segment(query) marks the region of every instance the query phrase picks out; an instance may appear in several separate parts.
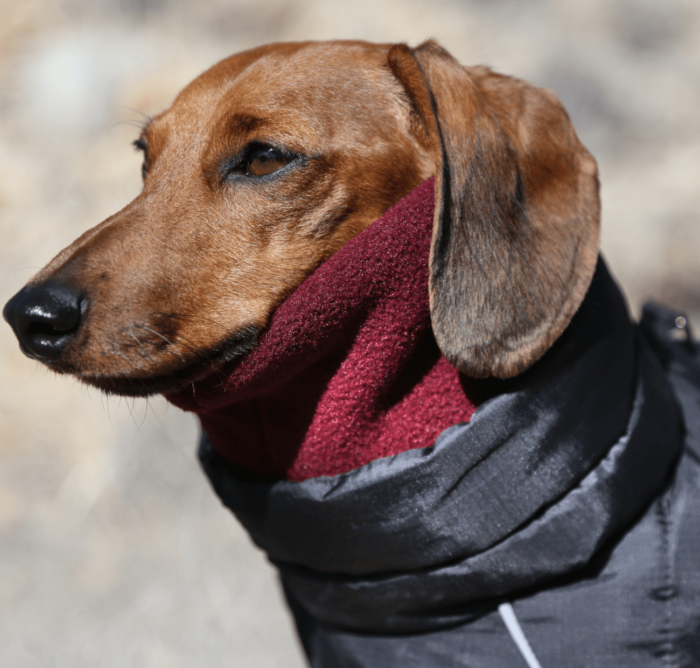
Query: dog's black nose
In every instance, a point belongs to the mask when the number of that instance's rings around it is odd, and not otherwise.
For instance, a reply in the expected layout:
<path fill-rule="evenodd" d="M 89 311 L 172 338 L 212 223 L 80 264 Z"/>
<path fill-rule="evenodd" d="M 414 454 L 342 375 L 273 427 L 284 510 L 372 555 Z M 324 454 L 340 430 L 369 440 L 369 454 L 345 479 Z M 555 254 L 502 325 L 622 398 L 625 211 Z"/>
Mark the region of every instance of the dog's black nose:
<path fill-rule="evenodd" d="M 41 361 L 57 360 L 70 337 L 79 329 L 84 300 L 79 293 L 67 287 L 53 283 L 46 283 L 35 287 L 25 287 L 8 302 L 3 310 L 3 317 L 10 324 L 19 340 L 22 351 L 28 356 Z"/>

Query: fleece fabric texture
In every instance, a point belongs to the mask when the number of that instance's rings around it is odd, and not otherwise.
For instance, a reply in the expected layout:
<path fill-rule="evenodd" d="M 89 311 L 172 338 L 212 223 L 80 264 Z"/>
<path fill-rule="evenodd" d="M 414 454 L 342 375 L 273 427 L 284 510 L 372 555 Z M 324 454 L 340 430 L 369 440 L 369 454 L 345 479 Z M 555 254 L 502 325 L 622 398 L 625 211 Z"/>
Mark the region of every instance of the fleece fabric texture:
<path fill-rule="evenodd" d="M 196 412 L 218 453 L 226 462 L 268 479 L 297 481 L 347 472 L 377 459 L 432 445 L 438 435 L 453 424 L 468 423 L 476 408 L 482 385 L 461 375 L 442 356 L 431 333 L 428 294 L 428 263 L 434 211 L 434 178 L 415 189 L 317 269 L 277 308 L 256 347 L 246 358 L 168 398 L 183 409 Z"/>

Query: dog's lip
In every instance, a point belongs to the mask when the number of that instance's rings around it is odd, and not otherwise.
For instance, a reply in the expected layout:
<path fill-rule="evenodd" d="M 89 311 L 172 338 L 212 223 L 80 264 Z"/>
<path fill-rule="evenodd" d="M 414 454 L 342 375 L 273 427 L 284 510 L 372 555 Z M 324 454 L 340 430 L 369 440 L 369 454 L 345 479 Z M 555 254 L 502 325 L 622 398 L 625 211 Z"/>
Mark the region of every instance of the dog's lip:
<path fill-rule="evenodd" d="M 200 353 L 196 358 L 178 367 L 172 367 L 160 373 L 147 376 L 117 375 L 98 375 L 85 372 L 76 374 L 80 381 L 95 387 L 108 394 L 135 397 L 146 397 L 158 394 L 171 394 L 176 393 L 193 384 L 203 380 L 217 373 L 224 364 L 241 362 L 252 351 L 258 341 L 259 331 L 257 327 L 249 326 L 240 329 L 208 351 Z"/>
<path fill-rule="evenodd" d="M 222 363 L 207 363 L 196 362 L 187 366 L 169 372 L 151 376 L 138 376 L 122 375 L 116 376 L 96 375 L 88 373 L 78 374 L 79 380 L 109 394 L 132 397 L 147 397 L 159 394 L 168 394 L 180 391 L 186 387 L 215 373 Z"/>

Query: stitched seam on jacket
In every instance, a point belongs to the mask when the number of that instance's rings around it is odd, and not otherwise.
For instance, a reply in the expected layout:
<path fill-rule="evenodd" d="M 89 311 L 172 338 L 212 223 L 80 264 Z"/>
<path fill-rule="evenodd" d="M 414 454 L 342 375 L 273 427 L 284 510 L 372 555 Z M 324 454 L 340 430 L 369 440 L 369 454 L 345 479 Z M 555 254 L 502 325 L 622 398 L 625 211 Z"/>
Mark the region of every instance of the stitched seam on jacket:
<path fill-rule="evenodd" d="M 657 505 L 657 518 L 661 531 L 661 561 L 663 588 L 669 594 L 674 590 L 673 577 L 671 535 L 671 519 L 669 509 L 670 500 L 667 493 L 659 501 Z M 673 615 L 674 595 L 669 595 L 663 599 L 664 611 L 664 620 L 661 632 L 663 639 L 661 646 L 663 664 L 665 668 L 680 668 L 680 659 L 677 642 L 673 635 Z"/>

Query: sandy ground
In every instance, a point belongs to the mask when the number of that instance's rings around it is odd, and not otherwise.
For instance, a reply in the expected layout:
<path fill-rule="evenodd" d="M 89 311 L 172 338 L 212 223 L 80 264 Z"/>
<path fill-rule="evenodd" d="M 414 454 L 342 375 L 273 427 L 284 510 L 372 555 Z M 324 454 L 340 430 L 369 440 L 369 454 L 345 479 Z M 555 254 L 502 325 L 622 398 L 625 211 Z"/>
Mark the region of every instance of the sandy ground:
<path fill-rule="evenodd" d="M 602 182 L 604 251 L 635 312 L 648 295 L 700 316 L 700 4 L 695 0 L 468 1 L 444 0 L 269 1 L 101 0 L 92 1 L 0 0 L 0 303 L 4 303 L 41 266 L 79 234 L 123 206 L 138 192 L 140 160 L 130 146 L 141 117 L 162 110 L 188 81 L 225 55 L 269 41 L 341 38 L 418 42 L 434 36 L 465 64 L 483 63 L 555 90 L 564 101 L 584 142 L 599 160 Z M 0 340 L 0 665 L 14 668 L 96 666 L 293 668 L 304 664 L 272 569 L 210 492 L 194 458 L 196 422 L 159 399 L 133 402 L 106 398 L 67 379 L 53 376 L 22 356 L 8 327 L 1 325 Z"/>

